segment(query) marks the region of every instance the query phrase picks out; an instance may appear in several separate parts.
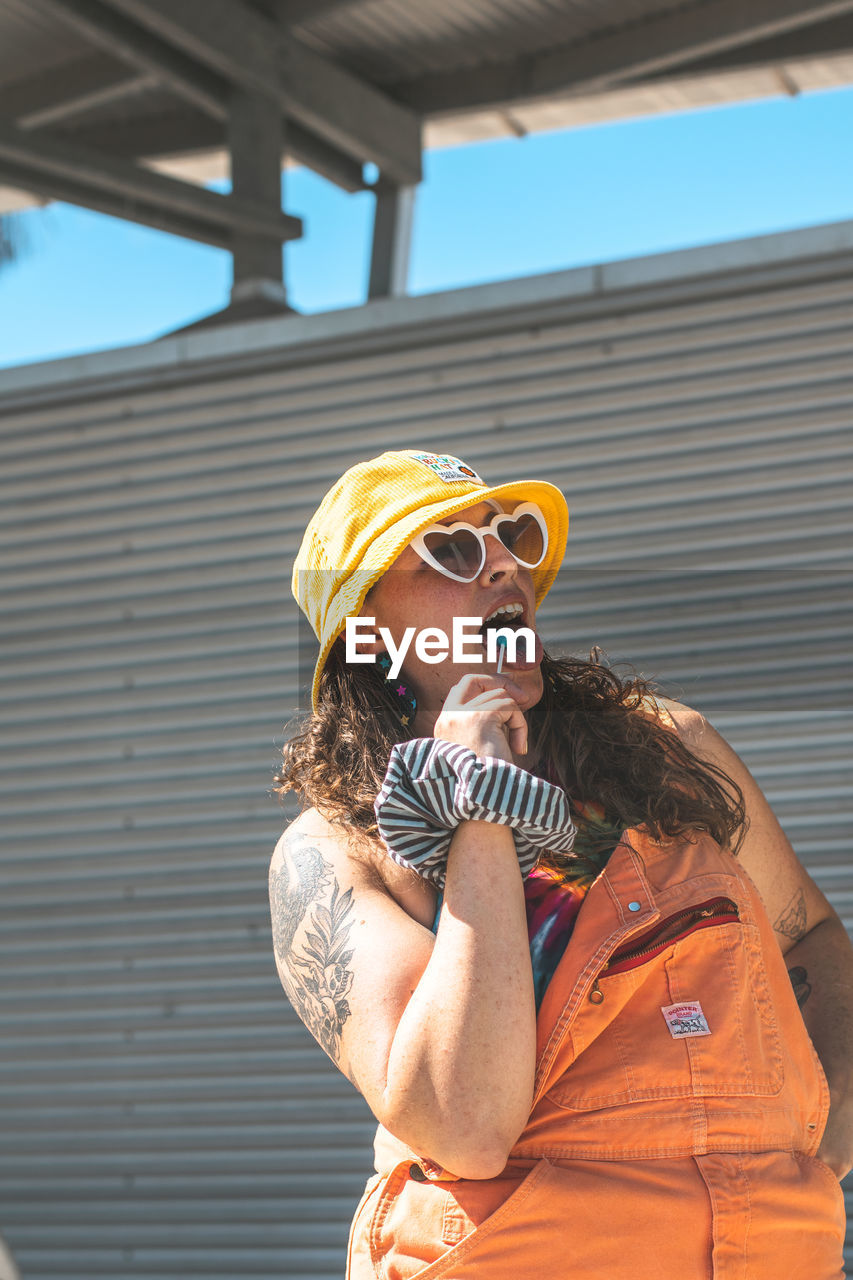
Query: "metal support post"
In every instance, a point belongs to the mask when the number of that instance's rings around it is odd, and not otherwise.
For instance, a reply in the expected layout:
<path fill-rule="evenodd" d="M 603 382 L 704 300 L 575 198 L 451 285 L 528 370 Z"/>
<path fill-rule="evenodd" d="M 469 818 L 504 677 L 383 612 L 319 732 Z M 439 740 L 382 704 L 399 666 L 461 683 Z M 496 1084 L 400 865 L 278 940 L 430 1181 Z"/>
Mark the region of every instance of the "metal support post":
<path fill-rule="evenodd" d="M 381 179 L 376 186 L 376 202 L 368 294 L 369 298 L 404 296 L 407 288 L 408 272 L 416 186 L 397 186 Z"/>
<path fill-rule="evenodd" d="M 280 107 L 268 97 L 234 87 L 230 97 L 228 120 L 228 141 L 231 163 L 232 195 L 273 211 L 281 212 L 282 157 L 284 146 L 284 126 Z M 232 241 L 233 275 L 232 302 L 255 296 L 286 305 L 281 239 L 237 232 Z"/>

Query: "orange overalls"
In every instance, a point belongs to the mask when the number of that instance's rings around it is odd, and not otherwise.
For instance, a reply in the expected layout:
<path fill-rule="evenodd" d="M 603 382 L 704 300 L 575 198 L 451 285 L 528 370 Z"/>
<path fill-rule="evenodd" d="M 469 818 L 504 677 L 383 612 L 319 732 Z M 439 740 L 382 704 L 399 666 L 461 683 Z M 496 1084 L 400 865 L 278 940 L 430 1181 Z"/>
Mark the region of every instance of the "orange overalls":
<path fill-rule="evenodd" d="M 659 844 L 635 830 L 627 831 L 588 894 L 565 952 L 546 991 L 537 1020 L 537 1068 L 533 1110 L 500 1178 L 462 1181 L 413 1153 L 380 1127 L 377 1137 L 377 1169 L 356 1212 L 350 1239 L 347 1280 L 587 1280 L 843 1280 L 844 1203 L 838 1180 L 815 1155 L 827 1119 L 829 1096 L 824 1075 L 804 1026 L 781 953 L 755 888 L 734 858 L 707 836 Z"/>

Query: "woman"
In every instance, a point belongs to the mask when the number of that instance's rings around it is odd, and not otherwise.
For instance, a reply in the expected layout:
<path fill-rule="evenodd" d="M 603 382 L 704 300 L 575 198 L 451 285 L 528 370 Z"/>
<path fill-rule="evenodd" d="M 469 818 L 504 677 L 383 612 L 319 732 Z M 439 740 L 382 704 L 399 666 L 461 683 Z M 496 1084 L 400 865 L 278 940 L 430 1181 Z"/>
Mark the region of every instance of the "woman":
<path fill-rule="evenodd" d="M 378 1120 L 376 1169 L 353 1221 L 348 1269 L 350 1280 L 609 1275 L 840 1280 L 844 1211 L 837 1179 L 851 1164 L 850 1104 L 845 1089 L 852 1049 L 838 1016 L 849 968 L 849 946 L 835 914 L 798 862 L 754 781 L 733 752 L 700 716 L 590 662 L 552 660 L 541 649 L 504 653 L 487 639 L 497 621 L 530 629 L 564 555 L 568 518 L 562 493 L 542 481 L 489 487 L 460 459 L 414 451 L 388 453 L 351 469 L 328 493 L 306 531 L 294 574 L 294 590 L 320 641 L 311 718 L 286 748 L 279 786 L 299 790 L 308 806 L 286 832 L 273 857 L 270 884 L 277 963 L 284 988 L 308 1028 L 366 1099 Z M 568 795 L 575 823 L 555 818 L 536 868 L 521 856 L 541 836 L 529 814 L 556 814 Z M 832 1125 L 826 1082 L 798 1008 L 792 981 L 812 1000 L 804 1007 L 833 1089 Z M 481 633 L 461 653 L 440 642 L 460 621 Z"/>

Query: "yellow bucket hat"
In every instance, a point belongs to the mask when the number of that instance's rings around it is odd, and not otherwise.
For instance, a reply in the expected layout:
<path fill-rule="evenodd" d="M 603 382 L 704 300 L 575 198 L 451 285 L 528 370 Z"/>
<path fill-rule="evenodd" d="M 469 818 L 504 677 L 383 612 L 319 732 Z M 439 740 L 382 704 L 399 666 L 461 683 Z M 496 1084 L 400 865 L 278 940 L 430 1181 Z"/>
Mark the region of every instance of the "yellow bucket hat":
<path fill-rule="evenodd" d="M 368 592 L 418 532 L 434 522 L 485 499 L 536 502 L 542 510 L 548 529 L 548 547 L 543 562 L 531 571 L 537 607 L 548 592 L 564 556 L 568 529 L 568 508 L 562 492 L 549 482 L 527 480 L 489 487 L 472 468 L 454 456 L 418 450 L 391 451 L 350 468 L 326 494 L 307 528 L 293 568 L 292 591 L 321 645 L 312 685 L 312 706 L 316 709 L 319 680 L 332 645 L 345 627 L 347 617 L 357 615 Z"/>

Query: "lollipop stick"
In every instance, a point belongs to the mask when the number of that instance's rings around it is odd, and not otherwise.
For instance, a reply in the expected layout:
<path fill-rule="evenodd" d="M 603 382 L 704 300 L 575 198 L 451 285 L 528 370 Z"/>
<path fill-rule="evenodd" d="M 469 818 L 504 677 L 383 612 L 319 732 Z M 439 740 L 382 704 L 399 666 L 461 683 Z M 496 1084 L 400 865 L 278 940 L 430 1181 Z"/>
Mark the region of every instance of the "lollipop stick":
<path fill-rule="evenodd" d="M 497 636 L 498 654 L 496 674 L 500 675 L 502 671 L 503 663 L 506 651 L 507 643 L 506 637 L 502 636 Z"/>

